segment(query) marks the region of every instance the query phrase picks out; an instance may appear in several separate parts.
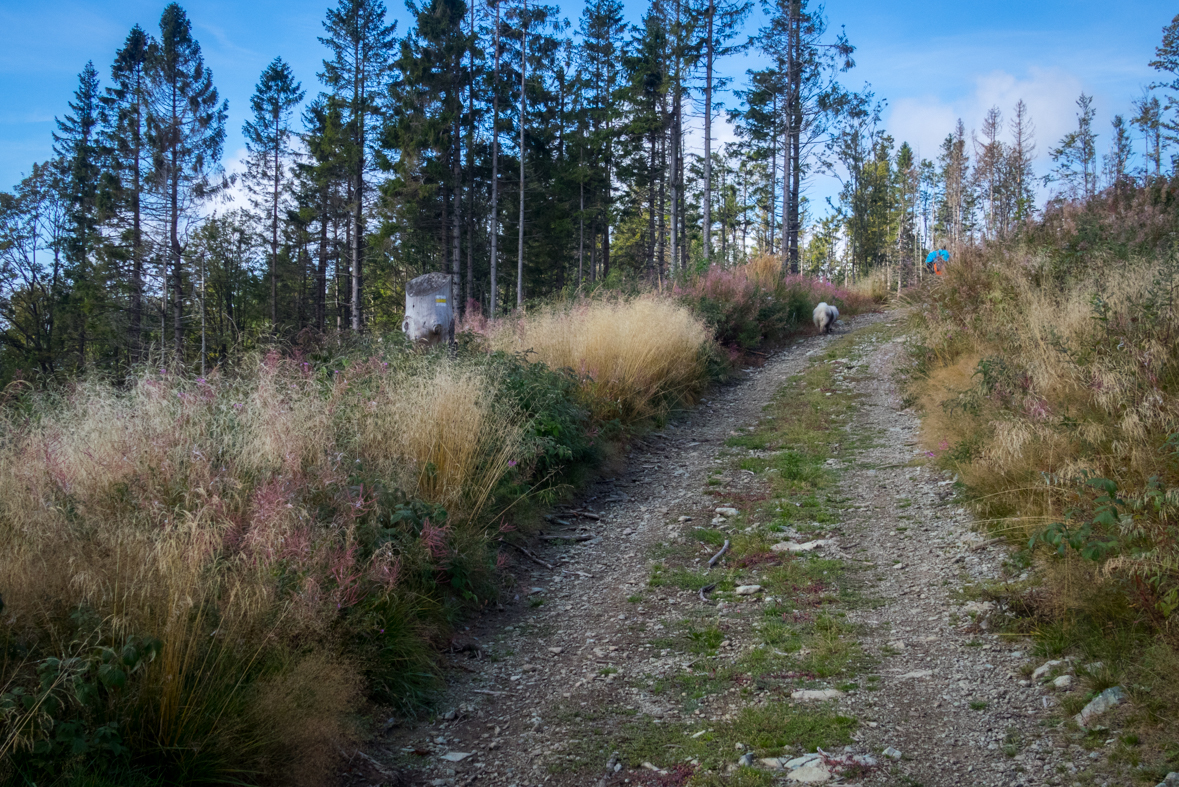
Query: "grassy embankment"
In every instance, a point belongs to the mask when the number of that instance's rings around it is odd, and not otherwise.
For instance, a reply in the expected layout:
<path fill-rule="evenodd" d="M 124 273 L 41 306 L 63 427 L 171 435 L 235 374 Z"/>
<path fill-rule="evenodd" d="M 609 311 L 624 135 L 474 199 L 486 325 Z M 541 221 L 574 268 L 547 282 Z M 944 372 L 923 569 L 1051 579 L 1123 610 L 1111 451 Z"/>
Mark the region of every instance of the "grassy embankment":
<path fill-rule="evenodd" d="M 1066 655 L 1097 666 L 1081 672 L 1086 691 L 1064 697 L 1064 712 L 1075 713 L 1094 693 L 1120 683 L 1132 694 L 1132 709 L 1103 724 L 1128 730 L 1115 755 L 1132 764 L 1146 763 L 1167 772 L 1179 765 L 1179 445 L 1179 265 L 1171 246 L 1178 215 L 1168 189 L 1101 197 L 1090 204 L 1053 210 L 1018 241 L 964 253 L 951 265 L 946 280 L 914 295 L 913 324 L 921 344 L 914 351 L 910 395 L 924 412 L 924 442 L 930 458 L 958 475 L 963 493 L 989 528 L 1013 541 L 1015 574 L 1035 563 L 1026 580 L 982 589 L 1009 613 L 1011 631 L 1035 636 L 1035 652 L 1044 658 Z"/>
<path fill-rule="evenodd" d="M 203 379 L 169 368 L 146 368 L 124 385 L 93 378 L 50 391 L 9 390 L 0 418 L 0 779 L 42 784 L 321 783 L 341 750 L 362 735 L 365 703 L 391 705 L 409 713 L 424 706 L 439 680 L 433 655 L 460 616 L 496 597 L 512 555 L 503 542 L 535 529 L 535 509 L 600 460 L 604 443 L 690 402 L 726 364 L 717 344 L 732 321 L 744 321 L 727 347 L 734 356 L 796 328 L 807 297 L 841 294 L 803 280 L 767 279 L 764 267 L 694 280 L 672 298 L 653 296 L 560 305 L 467 338 L 457 357 L 415 354 L 396 336 L 301 356 L 273 352 Z"/>

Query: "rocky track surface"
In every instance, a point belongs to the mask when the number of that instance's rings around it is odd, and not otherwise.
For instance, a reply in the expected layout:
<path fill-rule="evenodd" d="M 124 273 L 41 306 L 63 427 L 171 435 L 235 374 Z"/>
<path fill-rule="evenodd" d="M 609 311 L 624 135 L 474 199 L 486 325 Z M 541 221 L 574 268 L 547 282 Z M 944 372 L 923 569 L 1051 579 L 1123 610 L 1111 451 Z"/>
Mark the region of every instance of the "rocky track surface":
<path fill-rule="evenodd" d="M 820 783 L 922 785 L 1016 785 L 1069 784 L 1092 768 L 1104 753 L 1066 746 L 1045 719 L 1060 718 L 1059 697 L 1071 681 L 1043 685 L 1071 668 L 1061 663 L 1031 677 L 1027 643 L 988 633 L 989 604 L 971 600 L 965 589 L 1019 572 L 1004 564 L 1008 548 L 981 536 L 954 497 L 952 480 L 925 466 L 916 443 L 918 418 L 903 407 L 894 379 L 904 342 L 886 314 L 850 320 L 835 336 L 803 338 L 634 446 L 623 473 L 592 485 L 576 503 L 557 511 L 547 537 L 516 556 L 516 585 L 499 609 L 470 622 L 448 657 L 448 694 L 431 721 L 392 720 L 386 733 L 353 760 L 353 783 L 537 787 L 541 785 L 678 785 L 711 771 L 716 784 Z M 769 528 L 764 507 L 793 503 L 775 496 L 768 475 L 741 465 L 775 455 L 771 450 L 733 446 L 733 437 L 765 428 L 774 396 L 818 363 L 832 368 L 830 395 L 852 402 L 824 466 L 836 521 Z M 698 541 L 703 528 L 738 539 L 761 538 L 776 545 L 729 563 L 731 552 L 706 568 L 718 545 Z M 811 579 L 784 592 L 769 581 L 776 555 Z M 781 646 L 765 632 L 785 628 Z"/>

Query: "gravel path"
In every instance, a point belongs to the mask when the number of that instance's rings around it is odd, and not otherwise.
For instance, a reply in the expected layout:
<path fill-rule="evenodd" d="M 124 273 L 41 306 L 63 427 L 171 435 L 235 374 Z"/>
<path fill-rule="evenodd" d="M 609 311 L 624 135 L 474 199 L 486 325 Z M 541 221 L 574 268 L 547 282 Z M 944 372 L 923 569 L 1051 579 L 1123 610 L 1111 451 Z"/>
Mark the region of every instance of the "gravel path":
<path fill-rule="evenodd" d="M 670 766 L 624 767 L 610 756 L 586 759 L 584 741 L 595 710 L 613 709 L 599 735 L 617 733 L 609 719 L 640 719 L 656 725 L 722 723 L 747 706 L 788 701 L 805 713 L 818 707 L 856 719 L 849 746 L 810 764 L 745 757 L 779 783 L 799 783 L 802 777 L 852 784 L 945 785 L 1028 785 L 1070 783 L 1069 774 L 1088 765 L 1082 753 L 1054 747 L 1040 720 L 1059 709 L 1054 696 L 1027 680 L 1023 643 L 1007 643 L 986 631 L 988 607 L 964 600 L 961 589 L 975 581 L 1002 577 L 1006 547 L 986 540 L 971 527 L 970 516 L 953 502 L 952 481 L 915 462 L 918 419 L 900 403 L 893 377 L 904 350 L 901 340 L 872 327 L 896 318 L 888 313 L 846 321 L 834 337 L 808 337 L 773 355 L 765 364 L 634 446 L 622 473 L 589 488 L 577 504 L 556 515 L 553 531 L 582 541 L 542 542 L 534 552 L 552 571 L 521 556 L 515 570 L 518 586 L 499 611 L 490 611 L 460 633 L 448 672 L 449 692 L 435 719 L 417 723 L 393 720 L 386 734 L 371 744 L 353 771 L 357 783 L 536 787 L 542 785 L 682 784 L 684 773 Z M 716 515 L 718 478 L 728 500 L 755 499 L 765 483 L 737 461 L 756 452 L 724 447 L 727 437 L 758 423 L 775 393 L 848 333 L 853 348 L 836 384 L 859 395 L 848 433 L 873 438 L 827 463 L 837 474 L 843 521 L 822 548 L 825 558 L 840 559 L 863 602 L 847 609 L 845 637 L 854 638 L 863 660 L 861 675 L 815 704 L 794 694 L 736 687 L 688 706 L 682 697 L 652 688 L 669 677 L 699 670 L 702 657 L 661 646 L 656 640 L 676 618 L 698 614 L 704 604 L 696 591 L 648 585 L 661 551 L 690 543 L 690 529 Z M 719 654 L 750 652 L 757 616 L 770 599 L 730 597 L 707 610 L 727 633 Z M 742 749 L 724 755 L 736 766 Z"/>

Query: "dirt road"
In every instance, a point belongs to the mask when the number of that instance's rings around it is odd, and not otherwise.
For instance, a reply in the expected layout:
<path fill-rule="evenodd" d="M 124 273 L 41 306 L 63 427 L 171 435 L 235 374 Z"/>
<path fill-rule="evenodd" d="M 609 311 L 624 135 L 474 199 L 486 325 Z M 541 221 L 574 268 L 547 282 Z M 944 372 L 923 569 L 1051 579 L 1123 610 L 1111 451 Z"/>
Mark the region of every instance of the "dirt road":
<path fill-rule="evenodd" d="M 366 750 L 384 773 L 366 780 L 413 784 L 501 786 L 655 784 L 789 784 L 1006 785 L 1073 784 L 1102 755 L 1059 744 L 1046 722 L 1059 717 L 1058 694 L 1031 679 L 1026 644 L 988 634 L 989 605 L 970 600 L 979 584 L 1018 576 L 1021 568 L 1004 564 L 1008 548 L 980 536 L 954 498 L 953 481 L 924 465 L 927 458 L 916 446 L 917 417 L 902 406 L 894 379 L 904 340 L 891 314 L 849 320 L 833 336 L 803 338 L 635 446 L 622 474 L 589 488 L 579 502 L 557 513 L 550 535 L 534 552 L 552 571 L 519 554 L 516 589 L 507 595 L 505 609 L 472 621 L 449 660 L 449 694 L 432 721 L 396 723 Z"/>

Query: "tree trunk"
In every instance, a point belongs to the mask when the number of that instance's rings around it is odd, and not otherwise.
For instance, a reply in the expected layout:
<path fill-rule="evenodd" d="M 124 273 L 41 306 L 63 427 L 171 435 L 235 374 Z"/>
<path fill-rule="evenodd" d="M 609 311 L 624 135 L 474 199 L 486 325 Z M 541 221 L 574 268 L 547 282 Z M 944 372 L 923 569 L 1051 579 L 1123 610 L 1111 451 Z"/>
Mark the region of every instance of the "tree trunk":
<path fill-rule="evenodd" d="M 468 190 L 467 233 L 467 272 L 465 297 L 461 311 L 464 315 L 468 305 L 473 299 L 473 263 L 474 239 L 474 212 L 475 190 L 473 159 L 473 139 L 475 120 L 473 109 L 473 95 L 475 72 L 474 53 L 475 31 L 475 3 L 471 2 L 469 62 L 470 66 L 468 96 L 467 170 L 472 181 Z"/>
<path fill-rule="evenodd" d="M 499 0 L 495 0 L 495 21 L 492 84 L 491 88 L 493 109 L 492 126 L 492 164 L 490 210 L 491 216 L 490 239 L 490 285 L 488 315 L 490 319 L 495 319 L 497 312 L 498 284 L 497 280 L 498 266 L 498 93 L 498 69 L 500 52 L 499 45 L 500 21 L 500 11 Z"/>
<path fill-rule="evenodd" d="M 271 325 L 272 332 L 277 329 L 277 271 L 278 243 L 277 238 L 279 193 L 281 176 L 279 168 L 280 164 L 280 151 L 281 141 L 278 131 L 278 112 L 274 115 L 275 125 L 274 164 L 274 182 L 271 217 L 272 228 L 271 251 Z"/>
<path fill-rule="evenodd" d="M 315 325 L 319 331 L 325 330 L 326 310 L 326 284 L 328 249 L 328 197 L 326 184 L 321 192 L 320 241 L 320 246 L 316 277 Z"/>
<path fill-rule="evenodd" d="M 136 131 L 133 147 L 132 230 L 132 277 L 131 281 L 129 334 L 130 356 L 132 365 L 138 363 L 141 356 L 142 338 L 143 288 L 143 255 L 141 198 L 142 184 L 140 173 L 140 163 L 141 147 L 139 109 L 141 105 L 137 103 Z"/>
<path fill-rule="evenodd" d="M 356 128 L 356 163 L 352 237 L 351 328 L 354 332 L 359 332 L 362 324 L 361 295 L 362 289 L 362 254 L 363 206 L 365 152 L 365 120 L 363 106 L 365 101 L 363 77 L 359 72 L 354 78 L 354 120 Z M 360 63 L 360 54 L 356 52 L 354 62 Z M 358 70 L 362 67 L 357 65 Z"/>
<path fill-rule="evenodd" d="M 452 241 L 452 261 L 451 304 L 452 312 L 457 318 L 461 313 L 458 302 L 461 292 L 461 208 L 462 198 L 461 133 L 457 112 L 453 125 L 452 162 L 452 177 L 454 181 L 454 211 Z"/>
<path fill-rule="evenodd" d="M 703 258 L 706 266 L 710 264 L 712 218 L 711 217 L 711 126 L 713 79 L 715 0 L 709 0 L 706 27 L 705 56 L 704 127 L 703 219 Z"/>
<path fill-rule="evenodd" d="M 801 28 L 801 3 L 795 0 L 791 4 L 791 58 L 790 93 L 792 105 L 789 117 L 790 170 L 789 175 L 790 184 L 788 221 L 784 227 L 786 244 L 785 253 L 789 261 L 790 273 L 799 273 L 800 197 L 801 175 L 801 142 L 802 120 L 801 97 L 802 65 Z"/>
<path fill-rule="evenodd" d="M 584 252 L 584 211 L 585 207 L 584 188 L 584 147 L 582 144 L 579 159 L 579 238 L 578 261 L 578 274 L 577 281 L 579 290 L 583 282 Z"/>
<path fill-rule="evenodd" d="M 527 21 L 527 0 L 523 0 L 523 11 L 521 17 L 521 58 L 520 137 L 519 149 L 520 163 L 519 190 L 518 248 L 517 293 L 517 308 L 523 308 L 524 298 L 523 276 L 524 270 L 524 229 L 525 207 L 525 126 L 526 115 Z"/>

